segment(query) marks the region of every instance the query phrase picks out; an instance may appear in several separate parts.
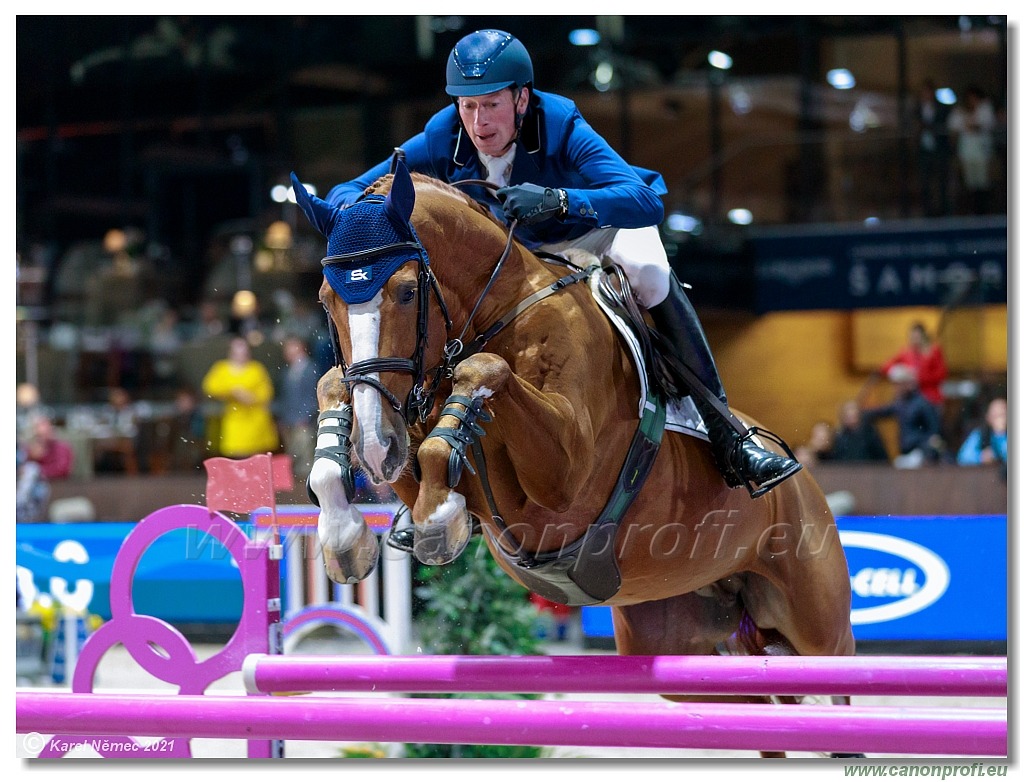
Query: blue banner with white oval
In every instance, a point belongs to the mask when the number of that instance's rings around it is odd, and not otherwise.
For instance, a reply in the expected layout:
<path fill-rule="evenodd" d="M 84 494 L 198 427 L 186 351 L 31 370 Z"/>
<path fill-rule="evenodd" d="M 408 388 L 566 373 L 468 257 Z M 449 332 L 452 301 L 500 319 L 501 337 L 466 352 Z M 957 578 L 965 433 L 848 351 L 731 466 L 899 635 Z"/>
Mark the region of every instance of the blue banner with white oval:
<path fill-rule="evenodd" d="M 839 516 L 836 521 L 849 568 L 852 594 L 851 619 L 857 641 L 1007 641 L 1007 517 L 1003 515 L 977 516 Z M 582 607 L 582 628 L 586 638 L 612 638 L 611 610 L 606 607 Z"/>
<path fill-rule="evenodd" d="M 849 567 L 852 592 L 851 620 L 857 640 L 895 640 L 1004 641 L 1007 637 L 1007 546 L 1006 515 L 962 517 L 838 517 L 837 523 Z"/>

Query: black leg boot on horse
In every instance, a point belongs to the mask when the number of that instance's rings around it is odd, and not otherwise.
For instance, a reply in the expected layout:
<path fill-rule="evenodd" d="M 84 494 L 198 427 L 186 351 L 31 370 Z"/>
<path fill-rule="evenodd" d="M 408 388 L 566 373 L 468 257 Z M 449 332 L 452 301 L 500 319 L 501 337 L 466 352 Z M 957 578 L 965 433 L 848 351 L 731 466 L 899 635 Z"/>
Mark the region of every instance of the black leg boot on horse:
<path fill-rule="evenodd" d="M 729 410 L 724 390 L 699 319 L 676 276 L 670 272 L 670 285 L 667 299 L 648 309 L 660 336 L 659 344 L 673 380 L 680 386 L 680 395 L 689 394 L 706 425 L 715 462 L 727 484 L 731 489 L 744 485 L 755 499 L 803 468 L 786 444 L 775 435 L 757 427 L 748 428 Z M 753 439 L 756 434 L 779 444 L 789 456 L 782 456 L 760 447 Z"/>

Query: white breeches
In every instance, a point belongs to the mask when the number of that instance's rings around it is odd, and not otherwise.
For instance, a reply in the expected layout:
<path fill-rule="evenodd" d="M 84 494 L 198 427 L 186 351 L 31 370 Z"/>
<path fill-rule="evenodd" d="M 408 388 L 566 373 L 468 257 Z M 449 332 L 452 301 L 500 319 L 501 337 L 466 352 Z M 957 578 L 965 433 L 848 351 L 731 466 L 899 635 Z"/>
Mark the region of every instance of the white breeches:
<path fill-rule="evenodd" d="M 670 265 L 657 226 L 634 229 L 608 228 L 594 229 L 580 238 L 542 246 L 541 249 L 555 254 L 569 248 L 577 248 L 591 252 L 607 264 L 616 264 L 621 266 L 639 300 L 648 308 L 660 303 L 667 297 L 669 288 Z"/>

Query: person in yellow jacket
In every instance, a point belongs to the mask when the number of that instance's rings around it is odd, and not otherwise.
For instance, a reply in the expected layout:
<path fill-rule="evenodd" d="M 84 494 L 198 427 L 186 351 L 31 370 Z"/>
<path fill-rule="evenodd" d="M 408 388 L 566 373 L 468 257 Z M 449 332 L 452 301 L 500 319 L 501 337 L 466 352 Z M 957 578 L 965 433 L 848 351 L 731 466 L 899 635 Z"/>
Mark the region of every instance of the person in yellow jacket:
<path fill-rule="evenodd" d="M 234 458 L 275 451 L 279 448 L 278 431 L 270 407 L 274 394 L 273 383 L 267 370 L 262 363 L 252 358 L 248 342 L 243 337 L 235 337 L 230 341 L 228 358 L 215 362 L 204 378 L 202 386 L 205 394 L 226 404 L 220 423 L 217 450 L 221 455 Z"/>

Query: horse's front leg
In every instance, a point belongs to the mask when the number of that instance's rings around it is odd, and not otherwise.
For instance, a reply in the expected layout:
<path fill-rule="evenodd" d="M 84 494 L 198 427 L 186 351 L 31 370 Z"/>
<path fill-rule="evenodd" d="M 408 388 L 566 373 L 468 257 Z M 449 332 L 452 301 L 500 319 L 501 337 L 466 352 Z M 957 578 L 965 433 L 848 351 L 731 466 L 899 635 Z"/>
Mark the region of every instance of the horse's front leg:
<path fill-rule="evenodd" d="M 560 394 L 545 394 L 515 375 L 505 360 L 493 354 L 480 353 L 461 362 L 455 370 L 451 404 L 462 411 L 468 406 L 454 399 L 485 400 L 495 419 L 488 427 L 494 427 L 514 466 L 518 484 L 532 502 L 556 511 L 566 510 L 576 497 L 592 467 L 593 442 L 589 421 L 577 417 L 570 401 Z M 434 432 L 424 440 L 417 453 L 423 481 L 412 513 L 416 529 L 415 554 L 423 562 L 442 564 L 456 558 L 468 542 L 472 527 L 464 496 L 455 489 L 456 481 L 452 480 L 453 448 L 447 439 L 433 435 L 439 430 L 448 431 L 467 428 L 459 415 L 442 415 Z M 558 468 L 552 469 L 552 455 Z"/>
<path fill-rule="evenodd" d="M 315 456 L 308 480 L 308 488 L 311 498 L 319 504 L 318 537 L 322 548 L 326 572 L 333 582 L 344 584 L 362 581 L 373 571 L 379 556 L 379 545 L 375 534 L 368 528 L 360 511 L 351 501 L 350 437 L 352 424 L 352 412 L 345 385 L 340 379 L 344 373 L 338 368 L 333 368 L 322 377 L 317 386 L 317 394 L 320 413 Z"/>

